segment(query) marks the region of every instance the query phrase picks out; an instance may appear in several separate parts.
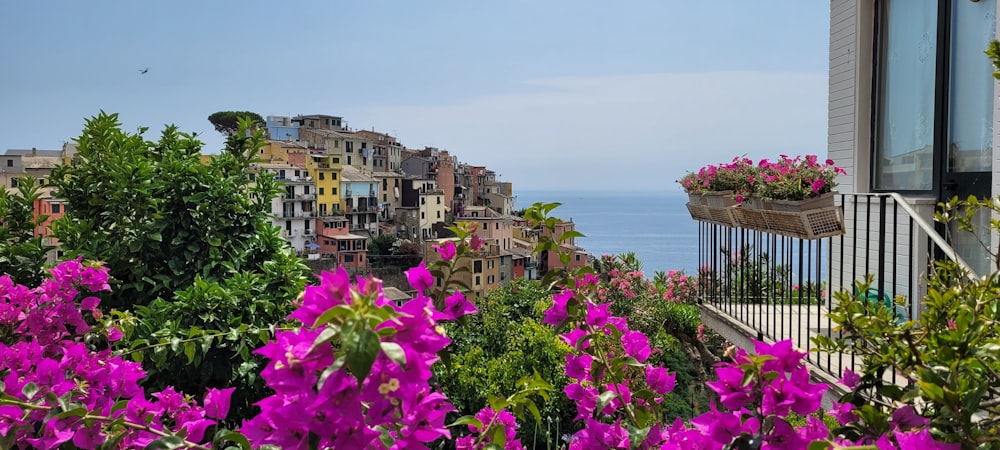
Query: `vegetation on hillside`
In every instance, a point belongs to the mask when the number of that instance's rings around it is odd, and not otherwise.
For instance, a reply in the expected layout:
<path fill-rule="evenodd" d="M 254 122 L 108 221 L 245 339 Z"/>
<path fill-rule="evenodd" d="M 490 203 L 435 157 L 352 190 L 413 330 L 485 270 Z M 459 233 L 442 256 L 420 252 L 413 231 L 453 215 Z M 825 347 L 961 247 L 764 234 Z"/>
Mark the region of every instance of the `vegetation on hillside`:
<path fill-rule="evenodd" d="M 108 269 L 114 290 L 101 294 L 104 306 L 120 310 L 130 358 L 141 361 L 148 373 L 145 386 L 159 388 L 170 384 L 193 395 L 209 387 L 238 386 L 238 413 L 249 413 L 251 403 L 265 395 L 259 375 L 260 359 L 250 353 L 273 336 L 273 327 L 281 325 L 307 280 L 308 270 L 270 222 L 270 202 L 281 190 L 273 177 L 263 173 L 252 183 L 246 170 L 263 141 L 262 131 L 248 133 L 249 122 L 243 121 L 241 131 L 228 136 L 226 151 L 201 163 L 201 142 L 172 126 L 166 126 L 157 142 L 144 140 L 144 129 L 134 134 L 122 130 L 117 115 L 102 113 L 88 120 L 78 143 L 78 159 L 53 171 L 51 181 L 70 208 L 52 227 L 67 257 L 100 261 Z"/>

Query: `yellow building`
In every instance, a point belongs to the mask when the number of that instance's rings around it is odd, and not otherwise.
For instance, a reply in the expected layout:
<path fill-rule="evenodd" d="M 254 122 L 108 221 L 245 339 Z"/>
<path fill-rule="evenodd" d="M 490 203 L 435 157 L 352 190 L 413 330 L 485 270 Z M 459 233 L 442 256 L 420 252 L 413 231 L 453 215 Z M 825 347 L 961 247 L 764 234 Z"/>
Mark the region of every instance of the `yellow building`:
<path fill-rule="evenodd" d="M 317 204 L 318 213 L 321 217 L 338 216 L 343 214 L 344 206 L 339 190 L 343 167 L 339 155 L 319 154 L 310 154 L 306 161 L 308 171 L 312 174 L 316 184 Z"/>
<path fill-rule="evenodd" d="M 505 280 L 501 279 L 501 255 L 500 248 L 492 242 L 485 242 L 479 251 L 474 251 L 466 257 L 460 259 L 456 268 L 466 268 L 454 273 L 453 279 L 465 283 L 472 291 L 465 293 L 476 298 L 484 297 L 490 292 L 500 287 Z M 441 245 L 446 241 L 458 242 L 458 238 L 442 238 L 424 241 L 425 262 L 430 263 L 440 260 L 440 255 L 432 248 L 436 245 Z"/>

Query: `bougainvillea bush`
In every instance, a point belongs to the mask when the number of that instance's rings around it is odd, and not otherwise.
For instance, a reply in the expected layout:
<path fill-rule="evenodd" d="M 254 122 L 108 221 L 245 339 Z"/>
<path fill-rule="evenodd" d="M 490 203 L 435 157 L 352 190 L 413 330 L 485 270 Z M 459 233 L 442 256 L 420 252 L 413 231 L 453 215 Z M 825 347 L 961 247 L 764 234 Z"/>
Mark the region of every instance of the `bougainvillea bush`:
<path fill-rule="evenodd" d="M 140 365 L 112 353 L 106 342 L 122 337 L 118 330 L 94 325 L 102 316 L 98 298 L 90 294 L 109 289 L 106 269 L 98 265 L 84 265 L 79 259 L 62 263 L 50 271 L 50 276 L 34 289 L 14 284 L 8 275 L 0 276 L 0 359 L 5 363 L 0 370 L 0 448 L 202 448 L 198 443 L 234 439 L 245 443 L 245 438 L 217 427 L 216 420 L 226 417 L 232 389 L 210 390 L 201 404 L 169 387 L 157 393 L 144 393 L 137 383 L 146 375 Z"/>
<path fill-rule="evenodd" d="M 886 419 L 886 433 L 845 437 L 827 428 L 819 408 L 827 386 L 812 383 L 801 352 L 788 341 L 756 344 L 754 355 L 738 350 L 729 362 L 716 364 L 709 388 L 714 394 L 709 410 L 685 422 L 664 413 L 664 400 L 676 386 L 676 375 L 670 368 L 651 361 L 650 338 L 598 300 L 599 277 L 582 269 L 559 279 L 542 323 L 552 326 L 567 349 L 564 372 L 570 382 L 558 393 L 537 373 L 521 378 L 508 396 L 489 395 L 488 406 L 476 414 L 455 418 L 453 405 L 432 381 L 431 370 L 451 342 L 442 324 L 476 312 L 476 306 L 449 282 L 459 260 L 478 250 L 467 229 L 458 228 L 459 244 L 447 242 L 436 249 L 442 259 L 428 267 L 421 264 L 406 273 L 417 295 L 400 307 L 385 298 L 378 279 L 351 278 L 342 270 L 322 275 L 319 286 L 308 287 L 290 317 L 300 325 L 283 331 L 256 352 L 269 361 L 261 376 L 275 393 L 259 402 L 260 413 L 243 423 L 238 433 L 218 429 L 217 421 L 225 417 L 231 390 L 210 391 L 201 403 L 168 389 L 145 393 L 137 384 L 144 374 L 140 367 L 107 350 L 95 335 L 111 340 L 118 338 L 90 293 L 108 288 L 103 269 L 74 260 L 61 265 L 37 288 L 27 288 L 0 277 L 0 317 L 3 394 L 0 398 L 0 430 L 5 448 L 208 448 L 233 447 L 418 449 L 436 447 L 445 439 L 461 449 L 524 448 L 519 425 L 540 419 L 537 401 L 563 394 L 573 402 L 581 428 L 562 443 L 570 449 L 609 449 L 836 448 L 863 445 L 873 449 L 959 448 L 958 444 L 938 444 L 924 412 L 905 406 Z M 852 405 L 836 409 L 835 418 L 847 427 L 860 419 Z M 857 376 L 848 371 L 842 383 L 856 386 Z M 791 415 L 805 416 L 805 425 L 792 426 Z"/>

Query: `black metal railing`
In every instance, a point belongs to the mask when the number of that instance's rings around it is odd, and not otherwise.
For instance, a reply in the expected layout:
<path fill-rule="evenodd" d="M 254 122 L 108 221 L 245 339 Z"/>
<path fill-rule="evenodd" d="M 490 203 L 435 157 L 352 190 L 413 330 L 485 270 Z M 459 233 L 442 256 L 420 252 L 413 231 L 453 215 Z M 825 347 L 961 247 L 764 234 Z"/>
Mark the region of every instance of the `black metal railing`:
<path fill-rule="evenodd" d="M 703 311 L 729 322 L 749 338 L 770 341 L 790 339 L 800 348 L 810 348 L 810 338 L 818 335 L 839 336 L 827 314 L 835 304 L 834 292 L 846 290 L 869 300 L 890 307 L 900 320 L 917 319 L 920 313 L 920 300 L 926 292 L 926 279 L 934 258 L 948 258 L 968 267 L 933 227 L 932 219 L 935 203 L 932 199 L 907 200 L 895 193 L 879 194 L 838 194 L 836 200 L 844 222 L 844 234 L 820 239 L 810 239 L 725 225 L 707 221 L 699 222 L 699 280 Z M 831 376 L 839 378 L 845 368 L 857 369 L 858 362 L 853 355 L 810 352 L 808 361 Z M 854 282 L 871 275 L 871 288 L 859 293 Z"/>

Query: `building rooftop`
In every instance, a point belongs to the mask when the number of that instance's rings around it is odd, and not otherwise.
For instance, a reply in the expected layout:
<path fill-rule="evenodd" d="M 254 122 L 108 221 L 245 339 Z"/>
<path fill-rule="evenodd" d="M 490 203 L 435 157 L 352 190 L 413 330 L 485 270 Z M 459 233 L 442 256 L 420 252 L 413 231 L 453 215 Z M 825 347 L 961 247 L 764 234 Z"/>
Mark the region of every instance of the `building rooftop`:
<path fill-rule="evenodd" d="M 383 295 L 386 299 L 395 301 L 399 301 L 408 300 L 412 298 L 410 295 L 397 288 L 389 286 L 391 287 L 383 287 Z"/>
<path fill-rule="evenodd" d="M 347 233 L 348 234 L 328 235 L 324 235 L 324 237 L 328 237 L 334 239 L 342 240 L 357 239 L 367 239 L 367 237 L 355 234 Z"/>
<path fill-rule="evenodd" d="M 10 156 L 47 157 L 56 157 L 61 158 L 62 154 L 61 150 L 28 149 L 27 149 L 7 149 L 4 155 Z"/>
<path fill-rule="evenodd" d="M 345 165 L 342 170 L 341 176 L 343 181 L 360 182 L 377 182 L 373 177 L 363 173 L 355 167 Z"/>
<path fill-rule="evenodd" d="M 38 156 L 23 156 L 21 159 L 21 165 L 23 169 L 52 169 L 62 164 L 62 157 Z"/>

